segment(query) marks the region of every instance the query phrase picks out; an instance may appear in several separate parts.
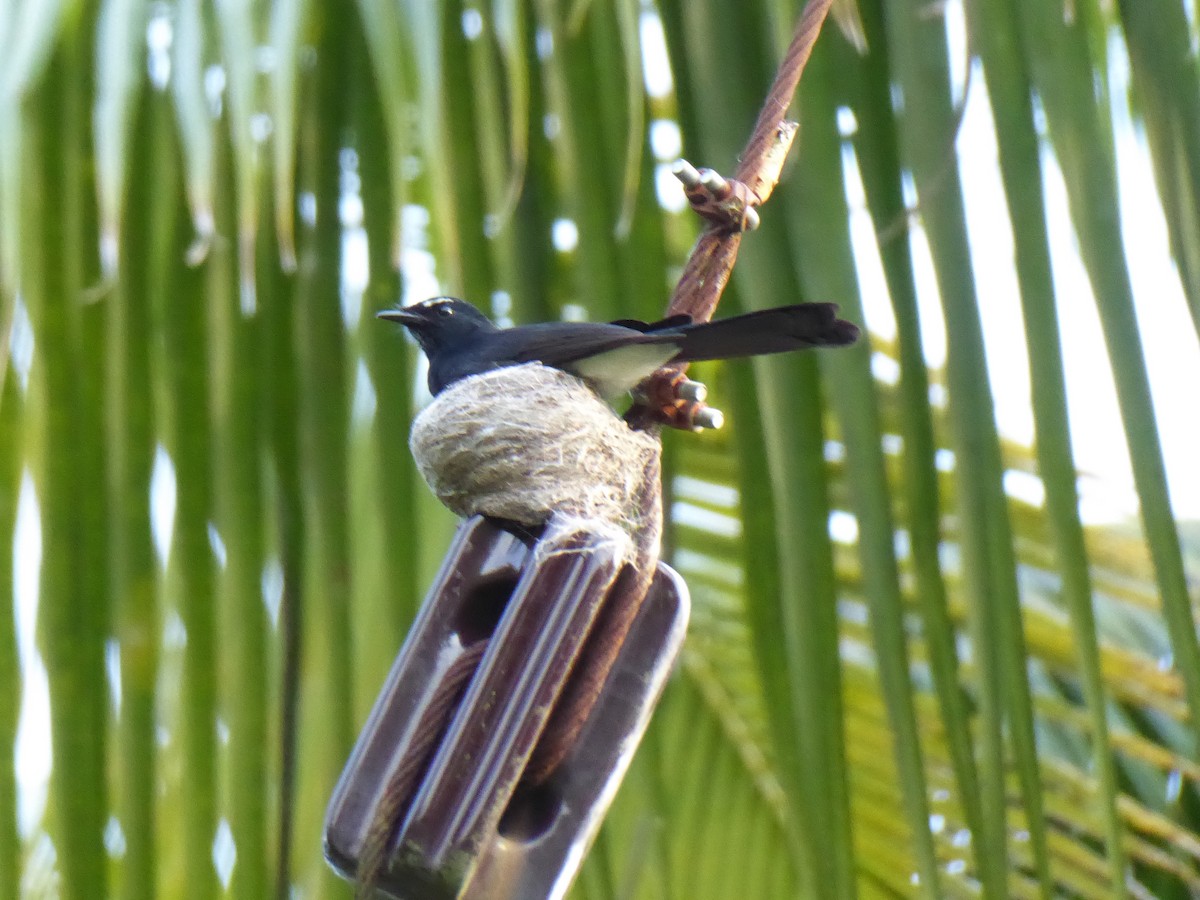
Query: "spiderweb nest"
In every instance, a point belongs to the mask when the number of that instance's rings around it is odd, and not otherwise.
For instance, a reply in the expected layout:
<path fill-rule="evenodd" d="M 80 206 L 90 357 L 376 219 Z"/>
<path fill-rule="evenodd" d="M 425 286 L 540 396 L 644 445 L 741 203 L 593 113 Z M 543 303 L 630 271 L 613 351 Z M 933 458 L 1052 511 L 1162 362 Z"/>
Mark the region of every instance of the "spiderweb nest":
<path fill-rule="evenodd" d="M 533 363 L 498 369 L 457 381 L 442 391 L 413 421 L 409 444 L 417 465 L 433 492 L 449 509 L 462 516 L 483 514 L 537 526 L 548 521 L 551 516 L 577 518 L 615 526 L 644 546 L 648 536 L 656 545 L 661 528 L 659 482 L 661 447 L 657 434 L 633 430 L 581 380 L 562 371 Z"/>

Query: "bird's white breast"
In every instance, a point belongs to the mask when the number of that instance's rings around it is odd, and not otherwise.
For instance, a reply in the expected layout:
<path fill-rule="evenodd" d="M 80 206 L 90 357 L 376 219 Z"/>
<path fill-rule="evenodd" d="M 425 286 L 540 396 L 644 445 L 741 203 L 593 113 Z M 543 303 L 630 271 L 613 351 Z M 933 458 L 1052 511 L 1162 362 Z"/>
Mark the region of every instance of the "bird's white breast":
<path fill-rule="evenodd" d="M 679 353 L 677 345 L 669 343 L 646 343 L 629 345 L 572 362 L 569 367 L 572 373 L 589 381 L 599 394 L 607 398 L 613 398 L 629 391 L 649 375 Z"/>

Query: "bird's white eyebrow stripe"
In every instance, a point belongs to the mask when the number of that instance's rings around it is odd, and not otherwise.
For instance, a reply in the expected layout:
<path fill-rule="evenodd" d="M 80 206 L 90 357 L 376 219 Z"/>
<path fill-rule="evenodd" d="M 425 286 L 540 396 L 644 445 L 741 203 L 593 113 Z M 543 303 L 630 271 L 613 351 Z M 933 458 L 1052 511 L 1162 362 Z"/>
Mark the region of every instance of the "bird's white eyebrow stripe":
<path fill-rule="evenodd" d="M 454 303 L 453 298 L 444 297 L 433 298 L 412 304 L 412 308 L 430 309 L 434 309 L 445 306 L 450 306 Z"/>

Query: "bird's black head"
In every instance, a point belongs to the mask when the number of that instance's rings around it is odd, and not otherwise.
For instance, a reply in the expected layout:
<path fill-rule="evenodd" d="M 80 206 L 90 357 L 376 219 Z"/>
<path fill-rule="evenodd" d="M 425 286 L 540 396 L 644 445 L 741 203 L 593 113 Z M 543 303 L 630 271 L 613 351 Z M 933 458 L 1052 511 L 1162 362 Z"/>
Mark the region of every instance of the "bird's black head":
<path fill-rule="evenodd" d="M 377 313 L 378 318 L 397 322 L 408 328 L 428 356 L 442 349 L 464 343 L 472 336 L 482 332 L 495 331 L 496 327 L 484 314 L 466 301 L 450 297 L 437 297 L 411 305 Z"/>

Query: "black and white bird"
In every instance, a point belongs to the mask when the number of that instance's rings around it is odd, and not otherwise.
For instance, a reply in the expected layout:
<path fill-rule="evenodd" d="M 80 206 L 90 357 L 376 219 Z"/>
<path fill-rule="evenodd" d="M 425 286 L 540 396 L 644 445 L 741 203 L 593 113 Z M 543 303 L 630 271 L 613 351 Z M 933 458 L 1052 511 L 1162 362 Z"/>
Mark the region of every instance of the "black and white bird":
<path fill-rule="evenodd" d="M 404 325 L 412 334 L 429 359 L 428 387 L 432 394 L 465 377 L 508 366 L 537 362 L 572 374 L 587 381 L 602 397 L 612 398 L 630 390 L 657 369 L 669 363 L 725 359 L 852 344 L 860 333 L 853 323 L 838 318 L 835 303 L 807 303 L 768 309 L 699 324 L 684 314 L 652 323 L 626 319 L 608 323 L 550 322 L 501 329 L 467 301 L 441 296 L 408 306 L 379 312 L 377 317 Z"/>

